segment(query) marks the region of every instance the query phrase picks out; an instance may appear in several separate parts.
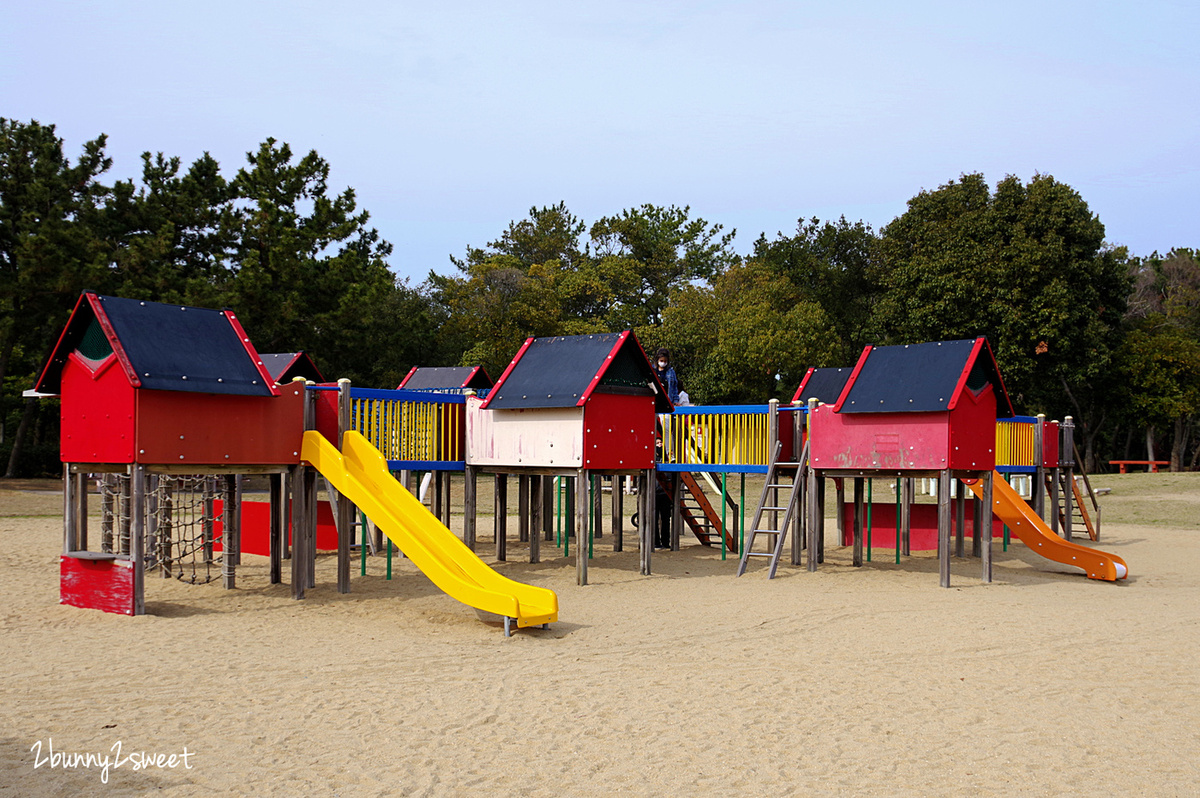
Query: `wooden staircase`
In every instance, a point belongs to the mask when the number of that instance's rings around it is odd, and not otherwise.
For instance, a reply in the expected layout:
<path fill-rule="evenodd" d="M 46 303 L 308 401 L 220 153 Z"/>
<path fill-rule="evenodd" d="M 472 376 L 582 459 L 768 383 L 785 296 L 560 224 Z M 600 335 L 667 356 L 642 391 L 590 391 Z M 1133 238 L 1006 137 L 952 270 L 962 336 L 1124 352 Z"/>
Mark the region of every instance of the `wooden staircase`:
<path fill-rule="evenodd" d="M 787 533 L 798 507 L 806 472 L 808 453 L 807 443 L 798 462 L 782 462 L 777 459 L 781 445 L 777 443 L 774 457 L 770 466 L 759 504 L 755 512 L 753 522 L 747 532 L 744 549 L 738 565 L 737 576 L 744 574 L 750 557 L 769 557 L 768 579 L 774 578 L 783 551 Z M 754 546 L 760 535 L 764 537 L 768 550 L 755 551 Z M 762 526 L 768 517 L 772 521 L 766 526 Z M 786 491 L 786 502 L 779 497 Z"/>
<path fill-rule="evenodd" d="M 688 472 L 679 472 L 680 484 L 684 488 L 680 496 L 680 514 L 684 523 L 704 546 L 711 546 L 723 539 L 727 551 L 737 551 L 737 543 L 731 530 L 722 524 L 720 515 L 716 510 L 693 475 Z M 664 491 L 670 496 L 670 485 L 665 474 L 659 471 L 657 478 Z"/>

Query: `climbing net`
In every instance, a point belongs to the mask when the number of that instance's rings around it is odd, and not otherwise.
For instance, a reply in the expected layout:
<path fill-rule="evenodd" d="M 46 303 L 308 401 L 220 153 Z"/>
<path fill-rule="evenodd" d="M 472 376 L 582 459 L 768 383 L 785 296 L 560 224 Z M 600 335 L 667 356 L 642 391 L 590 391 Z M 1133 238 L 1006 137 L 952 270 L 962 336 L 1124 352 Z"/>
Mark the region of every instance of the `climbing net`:
<path fill-rule="evenodd" d="M 172 577 L 193 584 L 204 584 L 215 580 L 220 574 L 222 555 L 213 551 L 221 543 L 221 535 L 217 528 L 215 511 L 221 482 L 219 477 L 208 475 L 151 475 L 146 493 L 146 516 L 143 561 L 147 573 L 157 570 L 165 577 Z M 123 474 L 104 474 L 100 481 L 102 551 L 126 555 L 130 554 L 130 534 L 132 513 L 131 476 Z"/>

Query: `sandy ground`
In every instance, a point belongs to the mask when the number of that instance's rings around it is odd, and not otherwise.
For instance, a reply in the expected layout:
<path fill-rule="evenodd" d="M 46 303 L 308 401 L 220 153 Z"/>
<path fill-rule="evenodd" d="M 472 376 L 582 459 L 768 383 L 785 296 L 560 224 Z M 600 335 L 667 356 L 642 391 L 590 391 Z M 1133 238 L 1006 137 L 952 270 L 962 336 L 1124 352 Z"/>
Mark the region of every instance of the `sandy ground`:
<path fill-rule="evenodd" d="M 934 554 L 918 554 L 895 566 L 887 549 L 859 570 L 830 535 L 827 562 L 816 575 L 786 564 L 770 583 L 759 564 L 737 580 L 734 561 L 690 542 L 679 553 L 655 553 L 653 577 L 639 576 L 636 546 L 614 555 L 608 537 L 597 544 L 588 587 L 576 587 L 574 565 L 544 543 L 544 563 L 530 566 L 515 541 L 504 574 L 558 591 L 562 619 L 548 630 L 523 630 L 510 638 L 434 588 L 409 562 L 397 561 L 391 582 L 377 557 L 345 596 L 336 594 L 333 556 L 318 559 L 318 587 L 294 602 L 287 585 L 268 585 L 266 558 L 245 556 L 235 591 L 147 578 L 147 616 L 132 618 L 58 605 L 61 497 L 34 484 L 0 486 L 0 796 L 81 795 L 749 795 L 1198 795 L 1200 779 L 1200 474 L 1096 477 L 1096 485 L 1108 487 L 1101 544 L 1130 563 L 1131 577 L 1120 585 L 1096 582 L 1033 555 L 1020 544 L 996 553 L 995 583 L 980 584 L 976 559 L 955 560 L 952 590 L 939 589 Z M 51 739 L 55 753 L 123 756 L 121 767 L 70 767 L 49 757 Z M 177 756 L 175 766 L 138 769 L 132 751 Z M 491 562 L 490 532 L 481 532 L 483 558 Z"/>

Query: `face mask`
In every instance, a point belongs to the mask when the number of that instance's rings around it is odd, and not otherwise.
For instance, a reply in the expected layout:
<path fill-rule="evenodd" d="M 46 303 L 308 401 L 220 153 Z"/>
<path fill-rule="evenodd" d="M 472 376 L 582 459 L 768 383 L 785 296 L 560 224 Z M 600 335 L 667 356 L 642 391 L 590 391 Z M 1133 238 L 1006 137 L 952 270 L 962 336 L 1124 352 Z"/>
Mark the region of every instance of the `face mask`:
<path fill-rule="evenodd" d="M 659 360 L 658 365 L 659 370 L 664 370 L 666 369 L 668 365 L 667 361 L 663 361 Z"/>

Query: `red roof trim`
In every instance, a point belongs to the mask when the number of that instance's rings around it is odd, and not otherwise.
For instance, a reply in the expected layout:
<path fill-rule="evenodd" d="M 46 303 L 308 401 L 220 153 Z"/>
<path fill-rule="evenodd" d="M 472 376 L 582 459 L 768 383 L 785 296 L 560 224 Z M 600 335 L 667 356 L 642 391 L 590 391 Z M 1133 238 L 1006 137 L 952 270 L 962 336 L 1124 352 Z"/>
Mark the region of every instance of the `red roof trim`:
<path fill-rule="evenodd" d="M 397 390 L 403 389 L 405 385 L 418 369 L 418 366 L 414 365 L 402 380 L 397 387 Z"/>
<path fill-rule="evenodd" d="M 103 307 L 103 303 L 97 294 L 89 292 L 84 296 L 87 296 L 97 320 L 109 341 L 127 377 L 135 388 L 141 387 L 140 377 L 136 372 Z"/>
<path fill-rule="evenodd" d="M 984 337 L 977 337 L 973 345 L 972 350 L 965 364 L 947 405 L 947 410 L 954 410 L 966 389 L 966 384 L 970 373 L 985 342 Z"/>
<path fill-rule="evenodd" d="M 803 397 L 802 392 L 804 387 L 807 383 L 815 370 L 815 367 L 810 367 L 803 378 L 791 400 L 792 404 L 803 401 Z"/>
<path fill-rule="evenodd" d="M 625 330 L 619 335 L 617 340 L 607 356 L 605 360 L 584 391 L 576 405 L 578 407 L 584 406 L 589 399 L 595 388 L 631 334 L 632 330 Z"/>
<path fill-rule="evenodd" d="M 221 312 L 235 332 L 238 338 L 267 387 L 273 396 L 280 396 L 280 390 L 271 376 L 250 340 L 232 310 L 222 310 Z"/>
<path fill-rule="evenodd" d="M 533 342 L 535 338 L 531 336 L 525 341 L 499 379 L 493 386 L 487 398 L 480 407 L 486 410 L 493 398 L 499 395 L 499 391 L 503 384 L 525 352 Z"/>
<path fill-rule="evenodd" d="M 840 395 L 834 407 L 834 412 L 840 412 L 843 405 L 874 347 L 866 344 L 851 374 L 847 380 Z"/>

